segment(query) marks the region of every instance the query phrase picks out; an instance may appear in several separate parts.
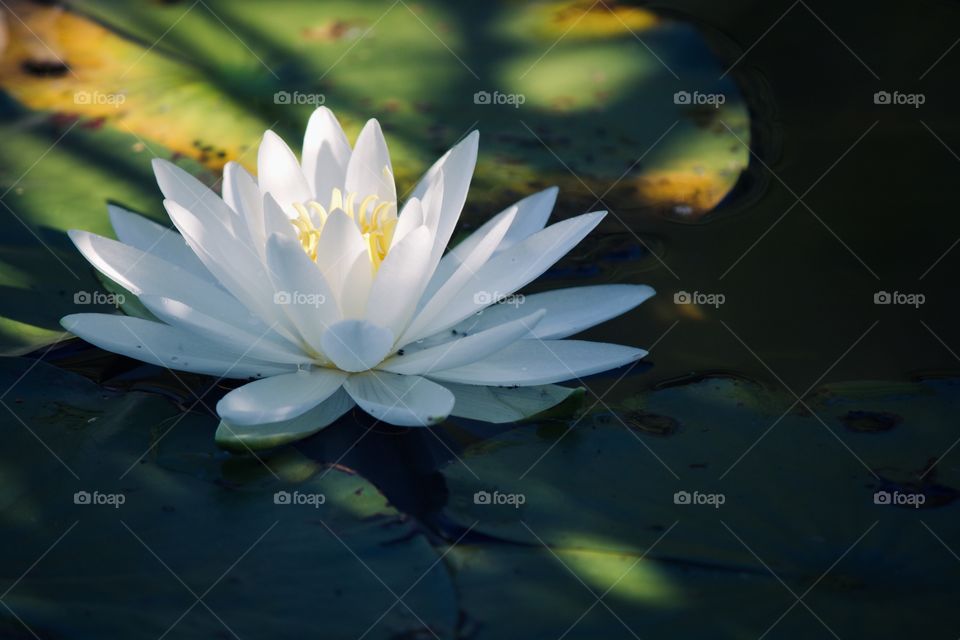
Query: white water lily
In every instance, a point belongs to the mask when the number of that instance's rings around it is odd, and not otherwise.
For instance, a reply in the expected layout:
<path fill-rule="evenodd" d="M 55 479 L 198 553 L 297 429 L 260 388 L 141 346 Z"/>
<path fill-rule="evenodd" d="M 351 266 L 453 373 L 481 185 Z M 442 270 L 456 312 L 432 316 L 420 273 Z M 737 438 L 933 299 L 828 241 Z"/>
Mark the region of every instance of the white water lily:
<path fill-rule="evenodd" d="M 632 309 L 654 293 L 650 286 L 621 284 L 579 287 L 526 296 L 512 295 L 547 270 L 598 225 L 606 212 L 589 213 L 545 226 L 558 192 L 554 187 L 527 197 L 494 217 L 445 254 L 464 203 L 476 161 L 478 134 L 473 132 L 432 165 L 399 211 L 389 152 L 377 120 L 367 121 L 353 149 L 330 109 L 316 109 L 304 135 L 302 162 L 276 134 L 267 130 L 259 147 L 257 178 L 232 161 L 225 166 L 222 198 L 177 166 L 159 159 L 153 165 L 167 211 L 178 233 L 116 206 L 108 207 L 118 241 L 74 229 L 69 237 L 97 270 L 135 295 L 157 319 L 101 314 L 74 314 L 61 320 L 66 329 L 101 348 L 171 369 L 251 381 L 227 393 L 216 406 L 222 421 L 219 442 L 267 447 L 314 433 L 357 405 L 379 420 L 404 427 L 438 423 L 451 414 L 496 420 L 499 412 L 490 410 L 508 391 L 481 387 L 529 387 L 578 378 L 628 364 L 645 356 L 644 349 L 563 338 Z M 565 394 L 540 389 L 541 403 L 519 391 L 515 406 L 538 409 L 561 400 Z"/>

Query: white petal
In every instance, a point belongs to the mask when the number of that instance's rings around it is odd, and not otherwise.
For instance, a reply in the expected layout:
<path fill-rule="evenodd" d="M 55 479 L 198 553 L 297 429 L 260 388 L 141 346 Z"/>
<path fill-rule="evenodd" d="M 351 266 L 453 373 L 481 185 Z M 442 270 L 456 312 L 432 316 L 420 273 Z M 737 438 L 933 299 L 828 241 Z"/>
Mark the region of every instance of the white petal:
<path fill-rule="evenodd" d="M 540 310 L 534 313 L 440 345 L 416 351 L 411 350 L 391 357 L 381 364 L 380 369 L 402 374 L 426 374 L 462 366 L 482 359 L 529 335 L 544 316 L 545 310 Z"/>
<path fill-rule="evenodd" d="M 365 124 L 358 137 L 347 168 L 345 181 L 346 191 L 357 193 L 360 199 L 370 195 L 377 195 L 382 201 L 396 202 L 396 192 L 389 152 L 378 121 L 372 118 Z"/>
<path fill-rule="evenodd" d="M 303 250 L 299 242 L 274 234 L 268 240 L 266 252 L 270 276 L 275 290 L 274 301 L 290 319 L 305 342 L 316 350 L 320 350 L 321 338 L 326 328 L 338 322 L 341 316 L 336 300 L 322 272 Z"/>
<path fill-rule="evenodd" d="M 546 384 L 579 378 L 626 365 L 644 357 L 647 352 L 643 350 L 619 345 L 573 340 L 551 340 L 545 341 L 530 339 L 516 342 L 504 349 L 484 359 L 465 366 L 434 373 L 429 376 L 434 379 L 469 384 L 500 386 L 524 386 Z"/>
<path fill-rule="evenodd" d="M 495 304 L 474 315 L 455 326 L 454 330 L 463 333 L 475 333 L 517 318 L 526 313 L 528 309 L 546 309 L 546 317 L 536 326 L 531 337 L 543 339 L 554 339 L 567 337 L 627 312 L 654 295 L 655 291 L 647 285 L 612 284 L 569 288 L 528 295 L 522 298 L 522 304 Z"/>
<path fill-rule="evenodd" d="M 212 190 L 184 170 L 168 161 L 156 158 L 152 164 L 158 184 L 165 198 L 176 202 L 202 219 L 210 218 L 217 219 L 233 236 L 234 232 L 234 225 L 240 217 Z"/>
<path fill-rule="evenodd" d="M 339 298 L 346 278 L 358 255 L 368 252 L 357 224 L 342 210 L 335 210 L 329 216 L 323 228 L 317 249 L 317 265 L 325 276 L 335 295 Z"/>
<path fill-rule="evenodd" d="M 463 208 L 476 163 L 479 136 L 478 132 L 473 131 L 463 140 L 451 149 L 430 168 L 413 191 L 413 197 L 424 199 L 435 181 L 443 184 L 442 203 L 436 219 L 428 218 L 428 223 L 434 229 L 435 243 L 433 251 L 433 259 L 438 262 L 449 241 Z M 425 206 L 425 213 L 431 213 Z"/>
<path fill-rule="evenodd" d="M 472 249 L 464 258 L 455 271 L 430 298 L 426 299 L 426 293 L 421 296 L 422 306 L 399 342 L 403 344 L 410 341 L 408 336 L 419 336 L 428 326 L 432 318 L 436 317 L 457 295 L 474 274 L 485 264 L 499 245 L 512 222 L 517 211 L 515 207 L 499 220 Z"/>
<path fill-rule="evenodd" d="M 295 418 L 272 423 L 249 425 L 238 425 L 223 421 L 219 424 L 215 438 L 218 445 L 226 449 L 237 452 L 272 448 L 307 437 L 330 425 L 356 405 L 351 397 L 341 388 L 319 405 Z"/>
<path fill-rule="evenodd" d="M 298 236 L 295 227 L 291 224 L 290 220 L 276 201 L 270 194 L 265 194 L 262 201 L 263 215 L 263 241 L 261 247 L 265 259 L 266 238 L 276 234 L 298 241 Z"/>
<path fill-rule="evenodd" d="M 260 144 L 258 155 L 258 183 L 262 194 L 271 194 L 288 216 L 294 218 L 297 214 L 292 203 L 303 203 L 312 199 L 313 195 L 296 156 L 279 136 L 269 129 L 264 134 Z"/>
<path fill-rule="evenodd" d="M 310 410 L 328 398 L 342 386 L 347 374 L 331 369 L 319 368 L 308 371 L 303 370 L 251 382 L 228 393 L 217 403 L 217 411 L 221 418 L 231 424 L 251 425 L 290 420 Z"/>
<path fill-rule="evenodd" d="M 442 386 L 419 376 L 405 376 L 391 373 L 370 371 L 350 376 L 344 384 L 345 389 L 362 409 L 378 420 L 400 426 L 426 426 L 442 422 L 452 411 L 454 404 L 454 395 Z"/>
<path fill-rule="evenodd" d="M 218 376 L 224 378 L 257 378 L 287 373 L 294 369 L 290 366 L 261 362 L 246 356 L 241 349 L 229 351 L 215 347 L 205 339 L 161 323 L 120 315 L 92 314 L 74 314 L 61 318 L 61 325 L 67 330 L 100 348 L 139 360 L 171 369 Z"/>
<path fill-rule="evenodd" d="M 241 237 L 240 228 L 242 225 L 250 245 L 255 248 L 262 247 L 264 243 L 263 216 L 263 205 L 260 190 L 254 177 L 243 167 L 234 161 L 230 161 L 224 166 L 223 185 L 223 200 L 242 218 L 243 224 L 238 226 L 237 235 Z"/>
<path fill-rule="evenodd" d="M 339 294 L 339 301 L 342 314 L 344 318 L 357 319 L 364 319 L 374 275 L 368 253 L 364 251 L 356 256 L 352 265 L 347 273 L 341 290 Z"/>
<path fill-rule="evenodd" d="M 433 239 L 429 229 L 425 226 L 421 226 L 407 235 L 399 244 L 388 252 L 376 275 L 371 289 L 366 311 L 367 318 L 386 328 L 390 329 L 394 336 L 399 336 L 405 329 L 427 282 L 430 263 L 430 250 Z"/>
<path fill-rule="evenodd" d="M 108 205 L 108 213 L 113 227 L 119 240 L 123 243 L 153 255 L 161 259 L 174 264 L 196 276 L 212 283 L 217 281 L 194 254 L 181 235 L 174 230 L 158 224 L 142 216 L 114 205 Z"/>
<path fill-rule="evenodd" d="M 398 219 L 391 242 L 391 249 L 399 243 L 408 233 L 425 224 L 423 209 L 422 205 L 419 199 L 413 198 L 406 202 L 398 217 Z"/>
<path fill-rule="evenodd" d="M 456 401 L 451 415 L 476 420 L 499 424 L 524 420 L 550 409 L 575 394 L 583 392 L 582 388 L 574 388 L 555 385 L 545 385 L 509 388 L 463 384 L 444 382 L 444 386 L 454 394 Z"/>
<path fill-rule="evenodd" d="M 97 270 L 135 295 L 153 294 L 179 300 L 203 313 L 242 328 L 257 331 L 265 330 L 267 326 L 251 315 L 246 307 L 230 294 L 207 280 L 198 277 L 176 265 L 122 243 L 83 231 L 71 230 L 68 235 L 83 255 Z"/>
<path fill-rule="evenodd" d="M 273 288 L 262 262 L 254 250 L 226 234 L 222 226 L 216 220 L 202 220 L 175 202 L 166 199 L 164 204 L 172 221 L 198 257 L 223 286 L 249 309 L 255 311 L 260 318 L 270 325 L 277 324 L 276 329 L 288 337 L 292 335 L 292 325 L 283 313 L 273 302 Z"/>
<path fill-rule="evenodd" d="M 321 344 L 323 352 L 341 370 L 354 372 L 367 370 L 379 364 L 390 351 L 395 337 L 389 330 L 366 321 L 356 320 L 345 320 L 328 328 L 322 336 Z"/>
<path fill-rule="evenodd" d="M 351 149 L 346 136 L 331 110 L 323 106 L 316 109 L 311 116 L 304 135 L 302 162 L 303 171 L 316 200 L 324 204 L 328 203 L 334 188 L 344 190 L 346 179 L 346 171 L 351 155 Z"/>
<path fill-rule="evenodd" d="M 516 290 L 534 280 L 583 239 L 602 219 L 606 212 L 594 212 L 558 222 L 535 234 L 492 258 L 468 278 L 467 282 L 450 300 L 445 306 L 420 322 L 421 329 L 416 332 L 408 332 L 402 341 L 411 341 L 428 336 L 450 327 L 501 298 L 513 294 Z"/>
<path fill-rule="evenodd" d="M 416 197 L 422 200 L 433 182 L 439 178 L 441 173 L 445 174 L 443 180 L 445 184 L 444 212 L 458 216 L 465 202 L 468 188 L 475 167 L 479 140 L 479 135 L 478 131 L 473 131 L 460 142 L 448 151 L 430 167 L 412 192 L 411 197 Z"/>
<path fill-rule="evenodd" d="M 511 247 L 544 228 L 556 201 L 558 190 L 555 186 L 531 195 L 508 207 L 485 223 L 478 229 L 448 252 L 440 262 L 427 289 L 427 296 L 432 295 L 484 238 L 508 215 L 513 218 L 513 222 L 494 253 L 498 253 Z M 511 213 L 516 208 L 516 214 Z"/>
<path fill-rule="evenodd" d="M 249 357 L 269 362 L 288 364 L 309 364 L 311 360 L 291 343 L 270 331 L 259 333 L 239 328 L 200 312 L 179 301 L 152 295 L 143 295 L 138 298 L 157 318 L 172 326 L 194 334 L 228 350 L 244 349 Z"/>

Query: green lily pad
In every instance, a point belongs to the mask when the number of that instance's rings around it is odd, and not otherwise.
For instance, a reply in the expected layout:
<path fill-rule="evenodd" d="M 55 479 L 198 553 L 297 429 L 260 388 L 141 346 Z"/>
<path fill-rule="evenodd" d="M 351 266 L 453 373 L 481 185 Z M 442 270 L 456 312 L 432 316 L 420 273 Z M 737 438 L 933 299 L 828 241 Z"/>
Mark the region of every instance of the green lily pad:
<path fill-rule="evenodd" d="M 879 601 L 907 588 L 942 603 L 941 594 L 954 592 L 951 552 L 936 539 L 955 540 L 960 533 L 960 520 L 956 516 L 960 466 L 947 457 L 922 477 L 934 458 L 948 450 L 959 434 L 942 428 L 958 408 L 955 379 L 892 385 L 882 383 L 824 388 L 807 403 L 825 425 L 805 409 L 790 410 L 793 397 L 740 380 L 717 378 L 642 394 L 616 413 L 593 414 L 568 430 L 567 425 L 513 430 L 472 447 L 443 471 L 451 496 L 444 514 L 454 523 L 501 540 L 567 549 L 642 554 L 656 542 L 648 557 L 731 571 L 773 572 L 801 593 L 842 558 L 843 562 L 824 579 L 835 590 L 836 605 L 867 606 L 864 594 L 875 594 Z M 889 430 L 855 431 L 844 425 L 851 411 L 863 422 L 865 415 L 898 416 L 896 426 Z M 893 496 L 889 504 L 874 496 L 877 491 Z M 886 621 L 884 608 L 878 606 L 872 613 Z"/>
<path fill-rule="evenodd" d="M 718 80 L 722 69 L 695 28 L 641 9 L 548 0 L 521 7 L 508 2 L 466 4 L 455 9 L 437 3 L 259 2 L 131 3 L 106 0 L 76 0 L 65 7 L 17 2 L 18 20 L 7 20 L 6 46 L 0 58 L 0 87 L 8 96 L 1 109 L 0 192 L 13 215 L 4 218 L 0 285 L 9 290 L 0 309 L 0 353 L 18 354 L 57 340 L 59 317 L 72 312 L 74 294 L 99 290 L 62 232 L 73 227 L 110 234 L 104 204 L 108 199 L 165 221 L 147 161 L 154 156 L 173 158 L 212 185 L 226 161 L 236 160 L 254 169 L 258 140 L 266 128 L 274 128 L 296 148 L 311 110 L 321 101 L 333 109 L 353 137 L 369 116 L 383 121 L 400 190 L 405 193 L 428 165 L 472 128 L 482 131 L 481 153 L 463 225 L 474 228 L 503 206 L 551 184 L 560 185 L 562 216 L 588 208 L 649 211 L 693 221 L 714 207 L 731 188 L 748 162 L 748 153 L 721 121 L 745 141 L 750 137 L 747 108 L 732 80 Z M 718 107 L 676 103 L 676 92 L 725 96 Z M 498 103 L 500 96 L 523 96 L 523 104 Z"/>
<path fill-rule="evenodd" d="M 885 592 L 828 576 L 803 599 L 808 607 L 798 603 L 788 588 L 764 570 L 727 570 L 652 560 L 637 554 L 507 545 L 457 545 L 444 557 L 453 569 L 465 613 L 463 627 L 465 634 L 478 640 L 512 637 L 562 637 L 577 640 L 600 638 L 732 638 L 753 639 L 763 636 L 778 638 L 850 638 L 871 637 L 892 639 L 917 634 L 929 637 L 948 636 L 957 623 L 957 615 L 945 617 L 956 590 L 917 589 L 903 583 Z M 791 585 L 798 597 L 805 590 Z M 846 567 L 841 563 L 837 568 L 838 575 Z"/>
<path fill-rule="evenodd" d="M 180 414 L 164 399 L 136 392 L 118 394 L 39 361 L 0 358 L 0 384 L 13 387 L 3 400 L 17 417 L 3 420 L 4 441 L 0 498 L 5 536 L 1 552 L 8 610 L 0 611 L 0 627 L 5 635 L 29 635 L 24 624 L 40 637 L 158 637 L 170 628 L 169 637 L 301 637 L 307 628 L 332 638 L 355 638 L 368 629 L 371 638 L 419 637 L 432 631 L 440 638 L 453 637 L 457 616 L 456 598 L 444 567 L 416 524 L 393 509 L 373 486 L 353 473 L 318 465 L 289 449 L 261 459 L 237 458 L 218 451 L 210 438 L 216 421 L 199 413 Z"/>

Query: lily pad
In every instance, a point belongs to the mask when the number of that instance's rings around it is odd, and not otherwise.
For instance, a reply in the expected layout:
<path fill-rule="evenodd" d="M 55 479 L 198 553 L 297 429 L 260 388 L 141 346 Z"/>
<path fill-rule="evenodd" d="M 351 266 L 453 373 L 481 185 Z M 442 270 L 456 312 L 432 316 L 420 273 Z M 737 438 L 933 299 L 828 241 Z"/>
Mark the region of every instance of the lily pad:
<path fill-rule="evenodd" d="M 914 589 L 905 584 L 884 592 L 828 576 L 798 604 L 790 589 L 799 596 L 805 589 L 785 586 L 759 566 L 756 570 L 727 570 L 652 560 L 637 554 L 505 545 L 458 545 L 444 557 L 454 570 L 465 613 L 462 625 L 465 635 L 478 640 L 513 637 L 562 637 L 577 640 L 600 638 L 755 638 L 759 637 L 788 638 L 872 637 L 893 639 L 916 633 L 933 637 L 948 635 L 955 627 L 958 616 L 943 617 L 956 593 Z"/>
<path fill-rule="evenodd" d="M 642 554 L 652 547 L 648 557 L 727 571 L 775 574 L 799 592 L 823 579 L 834 591 L 835 606 L 867 606 L 864 594 L 875 594 L 878 602 L 907 588 L 943 606 L 945 594 L 953 593 L 951 552 L 936 539 L 955 540 L 960 533 L 960 519 L 956 515 L 960 467 L 947 457 L 929 471 L 932 458 L 947 451 L 960 433 L 942 427 L 957 409 L 956 380 L 940 380 L 891 385 L 882 383 L 825 388 L 807 403 L 811 410 L 791 408 L 793 397 L 739 379 L 709 378 L 701 382 L 644 393 L 614 413 L 595 413 L 577 424 L 513 430 L 471 448 L 444 470 L 451 496 L 444 515 L 458 525 L 501 540 L 566 549 Z M 898 414 L 903 422 L 891 430 L 866 433 L 843 428 L 843 416 L 853 410 Z M 651 432 L 631 425 L 632 412 L 642 421 L 677 424 L 673 430 Z M 870 615 L 894 615 L 878 606 Z"/>
<path fill-rule="evenodd" d="M 0 351 L 20 354 L 59 338 L 58 318 L 70 312 L 73 294 L 98 290 L 62 232 L 72 227 L 110 234 L 103 204 L 110 199 L 164 221 L 160 197 L 149 174 L 150 157 L 172 157 L 209 184 L 215 184 L 226 161 L 236 160 L 253 169 L 261 132 L 272 127 L 296 146 L 311 110 L 321 102 L 333 108 L 352 137 L 368 117 L 379 117 L 387 133 L 401 194 L 407 190 L 436 157 L 474 127 L 483 133 L 480 159 L 464 218 L 465 227 L 474 227 L 507 204 L 554 183 L 561 186 L 560 215 L 598 208 L 668 215 L 691 221 L 710 211 L 731 188 L 746 165 L 749 126 L 746 104 L 730 79 L 718 80 L 722 69 L 695 28 L 640 9 L 587 3 L 544 1 L 521 7 L 508 2 L 466 4 L 453 8 L 436 3 L 260 2 L 132 3 L 105 0 L 77 0 L 64 6 L 14 1 L 17 20 L 7 20 L 5 44 L 0 56 L 2 163 L 0 192 L 12 215 L 5 218 L 1 285 L 9 289 L 0 324 Z M 724 96 L 724 102 L 707 108 L 674 98 L 677 93 Z M 522 96 L 522 104 L 501 103 L 499 96 Z"/>
<path fill-rule="evenodd" d="M 85 638 L 159 636 L 169 630 L 168 637 L 301 637 L 307 628 L 332 638 L 356 638 L 367 630 L 372 638 L 420 637 L 433 631 L 440 638 L 452 637 L 457 617 L 456 599 L 447 573 L 417 525 L 394 510 L 374 487 L 356 474 L 315 464 L 290 450 L 259 458 L 237 458 L 218 451 L 210 436 L 217 422 L 200 413 L 180 414 L 162 398 L 135 392 L 119 395 L 80 377 L 33 360 L 0 358 L 0 383 L 13 387 L 3 400 L 18 419 L 2 420 L 4 440 L 0 498 L 5 536 L 1 557 L 7 591 L 0 623 L 5 634 L 29 635 L 26 626 L 41 637 Z"/>

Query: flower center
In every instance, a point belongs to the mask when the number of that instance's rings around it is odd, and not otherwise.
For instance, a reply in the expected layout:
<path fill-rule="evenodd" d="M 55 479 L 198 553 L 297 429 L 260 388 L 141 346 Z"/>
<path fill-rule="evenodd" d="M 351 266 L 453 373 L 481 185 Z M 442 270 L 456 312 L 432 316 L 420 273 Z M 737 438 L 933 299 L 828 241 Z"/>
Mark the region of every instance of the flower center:
<path fill-rule="evenodd" d="M 332 212 L 341 210 L 357 223 L 366 245 L 372 268 L 375 273 L 386 256 L 390 246 L 397 221 L 396 202 L 381 200 L 377 195 L 369 195 L 361 199 L 355 191 L 345 195 L 336 187 L 333 192 L 329 206 L 325 207 L 316 201 L 310 201 L 293 205 L 299 216 L 291 221 L 297 231 L 299 240 L 305 252 L 315 263 L 320 238 L 327 220 Z"/>

